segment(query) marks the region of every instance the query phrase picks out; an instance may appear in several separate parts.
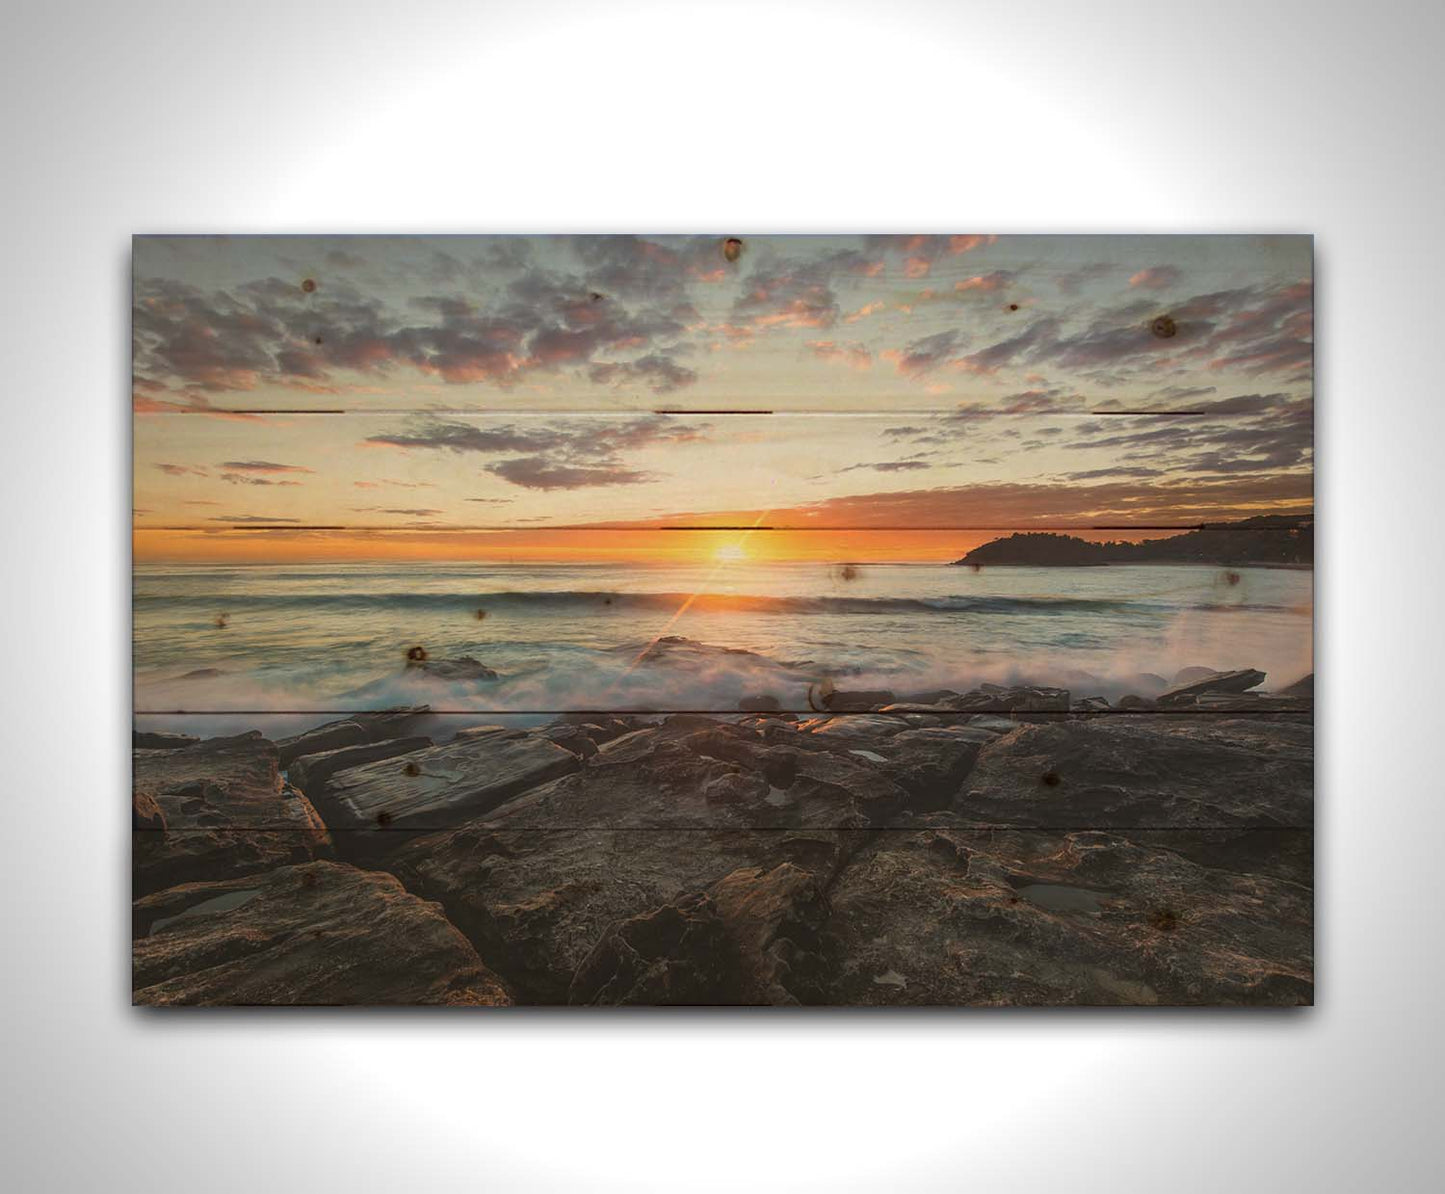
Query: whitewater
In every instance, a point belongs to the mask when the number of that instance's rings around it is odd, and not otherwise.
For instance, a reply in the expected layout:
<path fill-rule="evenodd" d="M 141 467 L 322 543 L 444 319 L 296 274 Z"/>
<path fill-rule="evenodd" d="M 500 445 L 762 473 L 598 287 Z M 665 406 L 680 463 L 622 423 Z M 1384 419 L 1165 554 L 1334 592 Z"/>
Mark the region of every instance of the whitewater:
<path fill-rule="evenodd" d="M 769 693 L 787 708 L 806 709 L 809 687 L 825 677 L 839 687 L 884 688 L 902 695 L 941 687 L 964 691 L 982 681 L 1052 684 L 1112 698 L 1139 688 L 1141 672 L 1169 679 L 1182 667 L 1258 668 L 1268 673 L 1266 688 L 1283 687 L 1311 670 L 1311 570 L 1158 565 L 1081 568 L 972 568 L 931 564 L 705 563 L 696 565 L 411 563 L 136 567 L 133 595 L 136 714 L 165 714 L 165 724 L 195 729 L 190 713 L 279 713 L 290 724 L 313 722 L 322 714 L 414 704 L 449 710 L 534 716 L 595 709 L 730 711 L 745 697 Z M 406 662 L 418 647 L 432 660 L 470 656 L 496 673 L 496 679 L 443 682 Z M 647 655 L 648 644 L 663 636 L 686 638 L 700 646 Z M 211 718 L 205 732 L 225 732 L 225 719 Z"/>

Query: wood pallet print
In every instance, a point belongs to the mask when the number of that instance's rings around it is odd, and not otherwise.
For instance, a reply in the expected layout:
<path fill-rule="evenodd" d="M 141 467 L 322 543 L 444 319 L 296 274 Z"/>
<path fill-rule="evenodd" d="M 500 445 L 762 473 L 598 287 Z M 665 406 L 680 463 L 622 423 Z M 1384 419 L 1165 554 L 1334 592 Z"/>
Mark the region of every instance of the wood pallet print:
<path fill-rule="evenodd" d="M 1313 429 L 1312 242 L 1299 236 L 958 236 L 139 237 L 134 244 L 133 1001 L 147 1005 L 1293 1005 L 1313 1002 Z"/>

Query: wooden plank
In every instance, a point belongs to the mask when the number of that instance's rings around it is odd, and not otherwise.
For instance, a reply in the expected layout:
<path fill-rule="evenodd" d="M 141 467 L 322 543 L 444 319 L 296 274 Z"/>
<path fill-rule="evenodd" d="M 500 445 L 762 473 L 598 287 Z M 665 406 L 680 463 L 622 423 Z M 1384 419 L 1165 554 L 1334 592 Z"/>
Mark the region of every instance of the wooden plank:
<path fill-rule="evenodd" d="M 1268 711 L 1291 706 L 1279 693 L 1312 671 L 1312 574 L 1308 568 L 1164 562 L 1244 551 L 1263 557 L 1309 559 L 1308 528 L 1250 527 L 1150 535 L 1141 545 L 1114 549 L 1147 561 L 1088 568 L 954 564 L 948 557 L 981 539 L 1011 550 L 1072 552 L 1089 546 L 1081 537 L 1016 538 L 1013 533 L 540 531 L 528 533 L 543 562 L 509 560 L 158 564 L 137 566 L 134 588 L 136 709 L 143 713 L 293 712 L 336 715 L 401 705 L 475 713 L 784 712 L 811 715 L 904 705 L 921 715 L 1179 707 Z M 329 539 L 375 552 L 395 542 L 344 532 Z M 273 538 L 232 530 L 222 535 L 272 550 Z M 893 550 L 918 558 L 927 548 L 941 563 L 887 562 Z M 837 562 L 876 553 L 886 562 Z M 225 733 L 254 728 L 232 718 Z M 971 555 L 990 559 L 989 542 Z"/>
<path fill-rule="evenodd" d="M 308 1003 L 1005 1005 L 1058 1004 L 1292 1005 L 1312 1002 L 1312 834 L 1307 830 L 970 831 L 950 828 L 766 831 L 497 831 L 469 828 L 412 838 L 383 871 L 325 859 L 235 877 L 218 868 L 210 879 L 144 893 L 134 907 L 134 1000 L 146 1004 Z"/>
<path fill-rule="evenodd" d="M 184 835 L 260 829 L 283 836 L 286 846 L 315 852 L 328 830 L 371 832 L 350 841 L 373 854 L 396 850 L 399 835 L 470 825 L 499 830 L 894 828 L 947 825 L 966 828 L 1117 829 L 1299 828 L 1312 824 L 1312 729 L 1306 708 L 1265 718 L 1172 712 L 1156 715 L 976 714 L 951 718 L 905 713 L 840 714 L 801 719 L 785 716 L 650 715 L 495 718 L 412 713 L 340 719 L 296 737 L 281 737 L 291 715 L 254 716 L 249 733 L 135 752 L 135 804 L 149 819 Z M 386 725 L 404 719 L 410 734 L 398 738 Z"/>
<path fill-rule="evenodd" d="M 134 244 L 134 368 L 136 409 L 169 411 L 346 410 L 560 411 L 749 410 L 1193 410 L 1205 402 L 1280 390 L 1307 395 L 1312 371 L 1312 244 L 1301 236 L 1135 237 L 946 235 L 741 237 L 732 251 L 726 234 L 694 237 L 140 237 Z"/>
<path fill-rule="evenodd" d="M 396 532 L 693 527 L 943 529 L 1193 525 L 1269 512 L 1308 512 L 1312 499 L 1310 403 L 1276 395 L 1245 416 L 1148 416 L 1105 418 L 1036 414 L 982 418 L 936 415 L 904 419 L 888 414 L 758 416 L 544 416 L 408 415 L 273 416 L 244 420 L 145 415 L 135 425 L 135 523 L 137 530 L 189 534 L 168 545 L 172 555 L 201 553 L 196 534 L 229 528 L 341 528 Z"/>

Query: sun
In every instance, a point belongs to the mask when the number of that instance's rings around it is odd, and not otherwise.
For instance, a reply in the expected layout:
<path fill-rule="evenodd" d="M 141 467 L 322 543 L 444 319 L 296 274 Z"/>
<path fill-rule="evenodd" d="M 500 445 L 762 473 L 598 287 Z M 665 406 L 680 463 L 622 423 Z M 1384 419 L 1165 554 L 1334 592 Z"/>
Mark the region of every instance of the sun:
<path fill-rule="evenodd" d="M 746 553 L 742 545 L 735 544 L 725 544 L 716 549 L 713 557 L 719 562 L 737 562 L 746 559 Z"/>

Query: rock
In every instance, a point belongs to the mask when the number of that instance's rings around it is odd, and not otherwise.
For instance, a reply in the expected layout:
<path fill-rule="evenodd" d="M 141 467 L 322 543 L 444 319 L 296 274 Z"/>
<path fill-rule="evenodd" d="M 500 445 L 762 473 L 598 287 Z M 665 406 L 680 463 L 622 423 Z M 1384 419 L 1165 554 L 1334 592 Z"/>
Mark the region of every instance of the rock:
<path fill-rule="evenodd" d="M 589 737 L 599 746 L 641 727 L 637 719 L 623 717 L 610 717 L 592 713 L 571 713 L 558 716 L 553 725 L 577 725 L 582 727 Z"/>
<path fill-rule="evenodd" d="M 888 740 L 883 749 L 887 752 L 879 767 L 882 771 L 909 794 L 908 809 L 922 811 L 947 808 L 958 793 L 982 748 L 994 740 L 995 734 L 970 726 L 946 726 L 944 727 L 909 729 Z"/>
<path fill-rule="evenodd" d="M 431 1004 L 499 1005 L 510 1001 L 500 981 L 483 965 L 472 945 L 444 918 L 437 906 L 408 893 L 395 877 L 331 862 L 317 862 L 226 881 L 188 884 L 157 892 L 137 901 L 134 909 L 133 1002 L 152 1005 Z"/>
<path fill-rule="evenodd" d="M 642 1004 L 647 1005 L 737 1003 L 738 970 L 731 941 L 712 901 L 706 895 L 692 895 L 612 925 L 580 965 L 569 985 L 568 1002 L 586 1004 Z"/>
<path fill-rule="evenodd" d="M 147 792 L 133 792 L 133 807 L 132 830 L 163 831 L 166 826 L 164 814 L 154 796 Z"/>
<path fill-rule="evenodd" d="M 750 729 L 692 715 L 675 715 L 663 726 L 640 730 L 605 745 L 587 767 L 542 785 L 497 807 L 484 821 L 492 828 L 657 828 L 753 829 L 810 826 L 841 827 L 885 822 L 904 807 L 907 793 L 873 767 L 845 750 L 808 750 L 770 744 Z M 736 782 L 715 783 L 725 776 L 739 777 Z"/>
<path fill-rule="evenodd" d="M 276 745 L 281 768 L 288 768 L 293 760 L 301 756 L 327 752 L 368 742 L 371 738 L 361 724 L 351 719 L 318 726 L 292 737 L 278 740 Z"/>
<path fill-rule="evenodd" d="M 422 674 L 429 678 L 445 681 L 492 681 L 498 679 L 498 673 L 469 655 L 451 659 L 425 659 L 407 660 L 407 674 Z"/>
<path fill-rule="evenodd" d="M 1226 827 L 1309 827 L 1313 814 L 1313 730 L 1307 725 L 1264 719 L 1192 719 L 1181 717 L 1107 717 L 1024 726 L 984 747 L 950 816 L 956 824 L 974 826 L 1082 828 L 1086 826 L 1211 828 Z"/>
<path fill-rule="evenodd" d="M 543 737 L 516 729 L 501 733 L 458 740 L 386 760 L 355 767 L 335 773 L 318 796 L 325 816 L 334 828 L 395 830 L 449 827 L 485 813 L 515 795 L 581 767 L 578 756 Z M 349 845 L 369 848 L 382 844 L 347 838 Z"/>
<path fill-rule="evenodd" d="M 579 966 L 568 989 L 570 1003 L 793 1004 L 817 1000 L 823 960 L 817 951 L 820 930 L 827 917 L 827 902 L 816 874 L 786 861 L 772 868 L 741 867 L 725 875 L 705 892 L 694 893 L 613 925 Z"/>
<path fill-rule="evenodd" d="M 908 728 L 907 723 L 899 717 L 868 713 L 863 713 L 817 720 L 803 724 L 805 731 L 815 735 L 832 738 L 865 741 L 871 741 L 898 733 Z"/>
<path fill-rule="evenodd" d="M 1018 729 L 1021 723 L 1012 719 L 984 714 L 969 716 L 964 723 L 970 727 L 989 731 L 995 734 L 1006 734 Z"/>
<path fill-rule="evenodd" d="M 353 745 L 301 756 L 293 760 L 288 770 L 288 779 L 312 799 L 322 789 L 329 778 L 336 773 L 354 767 L 395 757 L 427 748 L 432 745 L 431 738 L 416 736 Z"/>
<path fill-rule="evenodd" d="M 1214 669 L 1198 666 L 1192 666 L 1180 669 L 1166 687 L 1190 684 L 1220 674 Z"/>
<path fill-rule="evenodd" d="M 1170 686 L 1170 682 L 1162 676 L 1149 672 L 1142 672 L 1129 678 L 1129 684 L 1145 693 L 1156 694 L 1165 690 Z M 1205 672 L 1210 669 L 1200 669 Z M 1178 681 L 1182 683 L 1188 681 Z"/>
<path fill-rule="evenodd" d="M 234 737 L 210 739 L 177 749 L 133 751 L 133 807 L 144 810 L 142 818 L 154 824 L 152 805 L 160 811 L 165 831 L 139 827 L 133 834 L 133 886 L 142 893 L 187 882 L 223 879 L 329 855 L 331 847 L 321 816 L 302 793 L 281 780 L 276 746 L 255 732 Z"/>
<path fill-rule="evenodd" d="M 133 730 L 133 749 L 162 750 L 176 749 L 198 743 L 200 739 L 194 736 L 176 733 Z"/>
<path fill-rule="evenodd" d="M 598 751 L 598 746 L 592 735 L 588 733 L 589 727 L 577 725 L 563 725 L 544 728 L 537 732 L 540 736 L 571 752 L 579 758 L 584 760 L 595 756 Z"/>
<path fill-rule="evenodd" d="M 1119 698 L 1116 707 L 1123 710 L 1136 709 L 1150 709 L 1155 707 L 1155 701 L 1134 694 L 1127 694 Z"/>
<path fill-rule="evenodd" d="M 1054 711 L 1065 712 L 1069 710 L 1070 694 L 1068 690 L 1055 688 L 1028 686 L 1003 687 L 991 684 L 984 684 L 968 693 L 949 702 L 951 709 L 966 711 L 1021 712 L 1043 712 Z"/>
<path fill-rule="evenodd" d="M 894 694 L 887 690 L 834 690 L 822 695 L 821 704 L 830 712 L 865 712 L 875 710 L 894 702 Z"/>
<path fill-rule="evenodd" d="M 899 704 L 930 709 L 938 708 L 951 709 L 950 701 L 959 698 L 961 694 L 953 690 L 940 689 L 906 694 L 900 698 Z"/>
<path fill-rule="evenodd" d="M 1190 703 L 1192 699 L 1208 693 L 1242 693 L 1264 682 L 1266 673 L 1253 669 L 1241 669 L 1233 671 L 1212 673 L 1178 684 L 1157 696 L 1158 706 L 1165 707 Z"/>
<path fill-rule="evenodd" d="M 1312 1002 L 1312 898 L 1307 871 L 1296 881 L 1250 872 L 1250 853 L 1218 833 L 972 832 L 953 830 L 885 831 L 851 857 L 827 893 L 832 912 L 822 936 L 826 1002 L 838 1004 L 1297 1004 Z M 1218 867 L 1195 861 L 1212 851 L 1218 856 Z"/>
<path fill-rule="evenodd" d="M 741 712 L 776 712 L 782 710 L 782 703 L 777 697 L 769 694 L 757 694 L 743 697 L 739 702 L 738 707 Z"/>
<path fill-rule="evenodd" d="M 830 830 L 765 831 L 553 829 L 490 829 L 477 825 L 415 839 L 395 857 L 394 866 L 409 888 L 443 904 L 451 921 L 465 932 L 522 1003 L 641 999 L 643 990 L 661 990 L 675 1002 L 747 1002 L 758 987 L 776 983 L 775 1001 L 811 1001 L 808 987 L 789 992 L 806 967 L 770 966 L 757 955 L 791 933 L 790 923 L 808 918 L 803 880 L 797 882 L 797 917 L 777 916 L 771 935 L 755 922 L 752 934 L 741 910 L 748 885 L 740 876 L 722 893 L 716 885 L 742 868 L 767 876 L 786 864 L 810 877 L 820 895 L 848 854 L 864 840 L 863 834 Z M 724 940 L 725 968 L 689 952 L 688 943 Z M 651 926 L 612 930 L 666 907 L 674 908 Z M 745 940 L 767 939 L 744 964 Z M 794 890 L 784 871 L 775 878 L 780 888 Z M 691 957 L 695 964 L 689 970 L 677 964 Z M 788 947 L 779 944 L 774 956 L 783 958 Z M 597 952 L 609 935 L 613 944 Z"/>
<path fill-rule="evenodd" d="M 1111 707 L 1109 701 L 1104 696 L 1091 696 L 1078 699 L 1072 703 L 1073 710 L 1083 712 L 1092 712 L 1109 711 Z"/>
<path fill-rule="evenodd" d="M 426 704 L 359 712 L 351 715 L 347 720 L 359 725 L 366 731 L 369 740 L 375 742 L 415 736 L 437 720 Z"/>
<path fill-rule="evenodd" d="M 1314 693 L 1314 675 L 1311 673 L 1279 690 L 1276 695 L 1287 697 L 1308 698 L 1312 700 Z"/>

